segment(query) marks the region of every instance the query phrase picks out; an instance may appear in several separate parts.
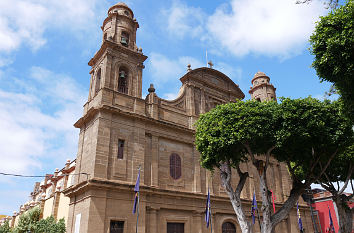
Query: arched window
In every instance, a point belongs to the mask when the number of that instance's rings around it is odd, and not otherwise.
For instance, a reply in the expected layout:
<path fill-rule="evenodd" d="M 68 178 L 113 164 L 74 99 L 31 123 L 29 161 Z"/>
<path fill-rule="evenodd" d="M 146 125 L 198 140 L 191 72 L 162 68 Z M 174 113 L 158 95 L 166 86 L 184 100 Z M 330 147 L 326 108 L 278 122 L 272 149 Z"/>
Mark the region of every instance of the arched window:
<path fill-rule="evenodd" d="M 222 224 L 222 233 L 236 233 L 236 228 L 234 224 L 230 222 L 226 222 Z"/>
<path fill-rule="evenodd" d="M 181 159 L 179 155 L 175 153 L 172 153 L 170 156 L 170 176 L 175 179 L 179 179 L 181 176 Z"/>
<path fill-rule="evenodd" d="M 123 46 L 128 47 L 129 41 L 129 34 L 127 32 L 123 31 L 122 30 L 121 36 L 121 40 L 120 42 Z"/>
<path fill-rule="evenodd" d="M 96 73 L 96 79 L 95 90 L 95 94 L 97 94 L 100 88 L 101 80 L 101 67 Z"/>
<path fill-rule="evenodd" d="M 119 92 L 127 94 L 128 92 L 128 72 L 126 68 L 122 67 L 119 69 L 118 80 L 118 90 Z"/>

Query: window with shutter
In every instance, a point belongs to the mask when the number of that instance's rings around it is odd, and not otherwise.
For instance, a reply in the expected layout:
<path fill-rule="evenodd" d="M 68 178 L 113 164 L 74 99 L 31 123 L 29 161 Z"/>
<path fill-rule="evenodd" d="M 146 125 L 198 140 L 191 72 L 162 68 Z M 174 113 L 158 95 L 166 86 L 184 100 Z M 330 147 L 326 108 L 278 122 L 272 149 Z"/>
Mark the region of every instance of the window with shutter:
<path fill-rule="evenodd" d="M 124 221 L 119 221 L 111 220 L 110 225 L 110 233 L 123 233 L 124 227 Z"/>
<path fill-rule="evenodd" d="M 222 224 L 222 233 L 236 233 L 236 228 L 234 224 L 230 222 L 226 222 Z"/>
<path fill-rule="evenodd" d="M 118 153 L 117 158 L 119 159 L 123 159 L 124 151 L 124 142 L 126 141 L 119 139 L 118 142 Z"/>
<path fill-rule="evenodd" d="M 175 179 L 179 179 L 181 176 L 181 159 L 179 155 L 175 153 L 172 153 L 170 157 L 170 176 Z"/>

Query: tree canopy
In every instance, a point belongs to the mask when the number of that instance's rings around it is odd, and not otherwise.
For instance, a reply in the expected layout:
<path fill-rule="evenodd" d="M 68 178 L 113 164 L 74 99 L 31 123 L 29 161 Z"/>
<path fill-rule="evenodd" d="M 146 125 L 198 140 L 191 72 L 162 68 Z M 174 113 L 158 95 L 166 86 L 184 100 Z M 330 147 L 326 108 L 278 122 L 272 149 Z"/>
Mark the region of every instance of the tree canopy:
<path fill-rule="evenodd" d="M 63 233 L 66 231 L 64 219 L 60 219 L 57 223 L 53 216 L 48 217 L 45 219 L 40 219 L 41 211 L 39 207 L 34 207 L 26 212 L 20 216 L 17 226 L 15 226 L 12 230 L 9 226 L 8 222 L 4 226 L 0 226 L 0 233 L 25 233 L 29 232 L 36 233 Z"/>
<path fill-rule="evenodd" d="M 316 71 L 321 80 L 325 80 L 333 83 L 338 90 L 345 104 L 348 115 L 352 118 L 354 114 L 354 80 L 353 76 L 354 60 L 354 33 L 353 28 L 354 4 L 353 0 L 347 0 L 346 4 L 334 10 L 327 15 L 320 18 L 317 24 L 314 32 L 310 39 L 311 46 L 310 51 L 315 57 L 312 65 Z"/>
<path fill-rule="evenodd" d="M 201 165 L 209 170 L 220 169 L 221 179 L 233 205 L 239 222 L 246 221 L 242 215 L 243 211 L 239 196 L 248 175 L 247 171 L 241 171 L 240 163 L 250 161 L 259 171 L 260 189 L 262 196 L 262 209 L 263 213 L 262 232 L 271 232 L 277 224 L 287 216 L 299 197 L 309 185 L 320 178 L 332 160 L 342 152 L 350 144 L 353 133 L 350 122 L 342 113 L 339 102 L 322 101 L 309 97 L 304 99 L 296 99 L 282 98 L 279 104 L 273 101 L 260 102 L 256 101 L 240 101 L 218 106 L 206 114 L 201 115 L 196 125 L 196 146 L 201 155 Z M 293 185 L 290 195 L 283 205 L 276 213 L 272 215 L 270 206 L 271 200 L 266 176 L 270 155 L 287 164 L 293 180 Z M 231 167 L 235 168 L 240 177 L 237 187 L 234 191 L 231 185 Z M 249 228 L 246 223 L 243 232 L 249 232 Z"/>

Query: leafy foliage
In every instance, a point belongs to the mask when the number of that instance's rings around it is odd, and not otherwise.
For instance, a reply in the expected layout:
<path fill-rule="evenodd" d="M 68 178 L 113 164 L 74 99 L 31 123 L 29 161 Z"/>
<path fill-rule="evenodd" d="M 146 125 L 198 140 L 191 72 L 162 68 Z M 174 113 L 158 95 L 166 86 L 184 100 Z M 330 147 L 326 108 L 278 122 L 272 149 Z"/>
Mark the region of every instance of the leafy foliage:
<path fill-rule="evenodd" d="M 22 233 L 31 232 L 35 232 L 37 223 L 38 223 L 40 216 L 41 211 L 39 207 L 36 207 L 29 210 L 25 213 L 20 216 L 19 221 L 13 232 L 16 233 Z"/>
<path fill-rule="evenodd" d="M 314 33 L 310 38 L 311 48 L 311 53 L 316 56 L 312 64 L 321 80 L 325 80 L 333 83 L 338 90 L 342 97 L 347 109 L 348 115 L 352 117 L 354 113 L 354 79 L 352 74 L 354 66 L 353 62 L 354 60 L 354 35 L 353 28 L 354 4 L 353 0 L 348 0 L 346 4 L 330 12 L 327 16 L 321 17 L 320 21 L 317 24 Z"/>
<path fill-rule="evenodd" d="M 281 126 L 277 132 L 277 146 L 273 153 L 275 157 L 279 160 L 290 164 L 290 169 L 294 169 L 294 175 L 299 180 L 305 180 L 307 175 L 314 172 L 317 167 L 318 173 L 321 169 L 321 165 L 324 167 L 327 161 L 333 156 L 343 152 L 351 142 L 352 132 L 351 125 L 347 118 L 343 116 L 340 102 L 331 102 L 327 100 L 322 102 L 313 98 L 309 97 L 305 99 L 282 99 L 281 106 L 282 111 Z M 318 162 L 314 168 L 314 162 L 318 160 Z"/>
<path fill-rule="evenodd" d="M 66 229 L 65 228 L 65 223 L 64 219 L 60 219 L 57 223 L 52 215 L 49 217 L 45 219 L 42 219 L 37 223 L 35 232 L 42 233 L 64 233 Z"/>
<path fill-rule="evenodd" d="M 0 225 L 0 233 L 7 233 L 11 232 L 11 229 L 9 225 L 9 221 L 7 221 L 2 225 Z"/>
<path fill-rule="evenodd" d="M 60 219 L 57 223 L 53 216 L 51 216 L 45 219 L 40 219 L 40 217 L 41 211 L 39 207 L 36 207 L 29 210 L 21 216 L 17 225 L 14 229 L 6 229 L 5 231 L 1 231 L 1 227 L 0 229 L 0 233 L 7 233 L 11 232 L 16 233 L 25 233 L 29 232 L 36 233 L 65 233 L 66 229 L 65 227 L 65 223 L 64 219 Z"/>
<path fill-rule="evenodd" d="M 206 114 L 201 115 L 196 125 L 196 144 L 197 148 L 201 153 L 201 163 L 203 167 L 212 170 L 215 166 L 218 167 L 222 161 L 230 160 L 232 166 L 236 166 L 240 163 L 250 159 L 247 155 L 246 145 L 252 148 L 255 153 L 264 153 L 275 144 L 276 139 L 273 132 L 278 123 L 277 114 L 278 106 L 276 102 L 272 101 L 268 102 L 248 101 L 237 101 L 237 102 L 218 106 Z"/>
<path fill-rule="evenodd" d="M 303 99 L 295 99 L 283 98 L 279 104 L 273 101 L 266 102 L 248 101 L 240 101 L 218 106 L 209 112 L 202 115 L 196 123 L 196 146 L 201 155 L 201 165 L 210 170 L 217 168 L 221 171 L 220 175 L 239 221 L 245 221 L 244 214 L 238 197 L 243 187 L 247 173 L 240 170 L 240 163 L 250 160 L 257 169 L 260 182 L 260 189 L 262 194 L 263 228 L 270 232 L 286 217 L 295 204 L 299 197 L 309 185 L 320 178 L 333 159 L 337 159 L 353 141 L 353 133 L 352 126 L 348 119 L 343 115 L 340 102 L 322 101 L 310 97 Z M 270 154 L 278 160 L 286 163 L 293 180 L 292 189 L 288 198 L 277 212 L 271 216 L 269 191 L 266 180 L 266 172 Z M 231 176 L 231 170 L 228 166 L 234 167 L 241 178 L 234 193 L 230 184 Z M 248 231 L 245 223 L 244 231 Z M 265 155 L 263 158 L 256 155 Z M 265 157 L 265 166 L 262 161 Z"/>

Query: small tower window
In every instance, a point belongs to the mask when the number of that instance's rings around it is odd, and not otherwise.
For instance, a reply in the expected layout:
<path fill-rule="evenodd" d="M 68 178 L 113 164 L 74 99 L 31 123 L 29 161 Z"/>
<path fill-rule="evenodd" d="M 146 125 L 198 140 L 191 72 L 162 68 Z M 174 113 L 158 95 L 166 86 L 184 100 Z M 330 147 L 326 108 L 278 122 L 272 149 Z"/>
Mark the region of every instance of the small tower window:
<path fill-rule="evenodd" d="M 129 12 L 125 10 L 124 13 L 126 16 L 129 16 Z"/>
<path fill-rule="evenodd" d="M 261 99 L 260 98 L 256 98 L 257 101 L 260 102 L 261 102 Z"/>
<path fill-rule="evenodd" d="M 127 69 L 123 68 L 121 68 L 119 69 L 118 86 L 118 90 L 119 92 L 127 94 L 128 92 L 128 73 Z"/>
<path fill-rule="evenodd" d="M 107 33 L 105 33 L 104 36 L 104 40 L 107 40 Z"/>
<path fill-rule="evenodd" d="M 100 88 L 101 80 L 101 67 L 96 73 L 96 79 L 95 90 L 95 94 L 97 94 Z"/>
<path fill-rule="evenodd" d="M 129 35 L 128 33 L 123 31 L 121 35 L 121 39 L 120 43 L 124 46 L 127 47 L 129 43 Z"/>
<path fill-rule="evenodd" d="M 125 141 L 120 139 L 118 141 L 118 153 L 117 158 L 119 159 L 123 159 L 124 153 L 124 145 Z"/>
<path fill-rule="evenodd" d="M 181 176 L 181 159 L 179 155 L 175 153 L 172 153 L 170 157 L 170 176 L 174 179 L 179 179 Z"/>

